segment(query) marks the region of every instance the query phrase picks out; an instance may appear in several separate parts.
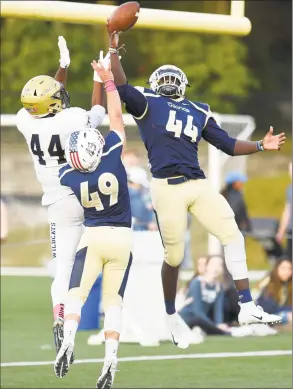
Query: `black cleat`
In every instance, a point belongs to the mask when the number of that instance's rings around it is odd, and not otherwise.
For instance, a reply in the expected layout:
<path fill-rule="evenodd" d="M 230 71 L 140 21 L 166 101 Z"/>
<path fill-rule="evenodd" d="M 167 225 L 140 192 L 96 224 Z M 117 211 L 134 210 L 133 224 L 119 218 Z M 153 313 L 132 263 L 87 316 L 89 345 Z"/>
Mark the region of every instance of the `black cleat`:
<path fill-rule="evenodd" d="M 55 346 L 56 350 L 56 354 L 58 354 L 62 344 L 64 336 L 64 320 L 61 318 L 57 318 L 59 319 L 56 319 L 53 325 L 53 331 Z M 74 360 L 74 354 L 72 353 L 70 360 L 70 364 L 73 364 Z"/>

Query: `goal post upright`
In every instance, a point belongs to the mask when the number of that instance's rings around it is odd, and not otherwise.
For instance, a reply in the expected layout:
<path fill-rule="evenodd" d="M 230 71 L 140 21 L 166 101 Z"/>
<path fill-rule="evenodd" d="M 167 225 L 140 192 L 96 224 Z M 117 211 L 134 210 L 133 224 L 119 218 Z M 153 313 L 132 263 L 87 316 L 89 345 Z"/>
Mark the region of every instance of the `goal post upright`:
<path fill-rule="evenodd" d="M 233 157 L 224 153 L 210 144 L 208 146 L 208 178 L 214 188 L 217 192 L 221 191 L 223 180 L 223 174 L 224 168 L 227 162 Z M 253 117 L 244 115 L 213 114 L 216 120 L 220 127 L 225 128 L 227 124 L 236 124 L 242 126 L 242 130 L 237 134 L 229 134 L 239 140 L 249 140 L 256 127 L 255 121 Z M 208 255 L 220 255 L 222 250 L 220 241 L 213 236 L 214 235 L 208 234 Z M 239 170 L 236 166 L 234 170 Z M 247 159 L 247 156 L 243 157 Z"/>

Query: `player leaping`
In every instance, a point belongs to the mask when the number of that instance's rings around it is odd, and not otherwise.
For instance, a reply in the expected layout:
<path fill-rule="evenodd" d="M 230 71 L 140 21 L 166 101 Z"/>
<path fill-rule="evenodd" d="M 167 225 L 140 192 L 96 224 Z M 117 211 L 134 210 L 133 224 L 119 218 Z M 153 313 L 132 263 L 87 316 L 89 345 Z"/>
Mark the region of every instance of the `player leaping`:
<path fill-rule="evenodd" d="M 53 328 L 56 349 L 58 353 L 63 336 L 63 311 L 64 297 L 68 290 L 71 271 L 76 251 L 82 232 L 84 216 L 82 208 L 70 189 L 60 185 L 58 175 L 60 167 L 67 163 L 64 154 L 65 142 L 70 134 L 76 127 L 96 127 L 102 123 L 106 111 L 102 105 L 103 88 L 101 82 L 94 81 L 91 110 L 87 111 L 81 108 L 70 108 L 69 101 L 69 95 L 65 88 L 67 69 L 70 64 L 70 58 L 65 39 L 59 36 L 58 44 L 60 51 L 60 66 L 54 78 L 46 75 L 37 76 L 28 81 L 21 92 L 21 101 L 24 107 L 17 114 L 17 128 L 24 135 L 32 157 L 37 177 L 43 188 L 42 206 L 48 206 L 48 218 L 50 223 L 52 256 L 56 263 L 56 271 L 51 290 L 51 294 L 53 306 L 54 323 Z"/>
<path fill-rule="evenodd" d="M 68 371 L 70 358 L 73 350 L 75 337 L 81 314 L 81 310 L 98 275 L 103 271 L 103 305 L 105 313 L 105 359 L 103 368 L 97 383 L 97 388 L 109 389 L 113 384 L 117 363 L 117 353 L 119 337 L 121 329 L 122 301 L 132 260 L 131 251 L 131 213 L 126 172 L 121 160 L 121 154 L 125 136 L 122 115 L 121 102 L 113 80 L 113 76 L 110 70 L 93 61 L 92 66 L 98 73 L 104 83 L 107 96 L 107 104 L 110 123 L 110 131 L 105 140 L 97 130 L 78 130 L 71 134 L 65 151 L 67 160 L 69 164 L 60 170 L 60 176 L 61 184 L 72 189 L 84 209 L 85 221 L 85 231 L 81 239 L 76 256 L 70 280 L 70 288 L 65 305 L 64 340 L 55 362 L 55 372 L 57 376 L 62 378 Z"/>
<path fill-rule="evenodd" d="M 198 160 L 198 145 L 201 137 L 222 151 L 230 155 L 247 155 L 262 151 L 278 150 L 285 141 L 285 134 L 274 135 L 272 126 L 262 141 L 254 142 L 242 141 L 232 138 L 218 126 L 207 104 L 191 101 L 185 98 L 185 91 L 189 81 L 182 70 L 172 65 L 162 66 L 153 72 L 149 79 L 150 89 L 129 86 L 117 53 L 118 35 L 109 33 L 112 70 L 121 100 L 126 104 L 126 110 L 134 117 L 147 150 L 152 175 L 151 192 L 152 201 L 165 250 L 165 260 L 162 267 L 162 279 L 167 319 L 174 344 L 181 348 L 186 348 L 189 344 L 182 321 L 175 310 L 175 300 L 179 266 L 183 258 L 184 248 L 184 235 L 186 230 L 187 212 L 194 216 L 205 228 L 210 233 L 219 239 L 224 247 L 226 265 L 234 280 L 239 294 L 240 311 L 239 316 L 239 323 L 270 323 L 279 321 L 281 317 L 268 314 L 254 304 L 250 291 L 244 239 L 236 224 L 233 212 L 224 197 L 215 191 L 200 168 Z"/>

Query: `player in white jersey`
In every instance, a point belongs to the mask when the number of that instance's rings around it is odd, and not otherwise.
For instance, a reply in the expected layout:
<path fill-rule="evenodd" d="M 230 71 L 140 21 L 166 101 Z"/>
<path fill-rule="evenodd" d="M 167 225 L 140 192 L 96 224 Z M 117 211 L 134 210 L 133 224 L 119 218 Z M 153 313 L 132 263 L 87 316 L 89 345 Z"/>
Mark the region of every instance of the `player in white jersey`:
<path fill-rule="evenodd" d="M 88 127 L 95 128 L 102 124 L 106 109 L 101 105 L 103 101 L 103 84 L 95 75 L 92 98 L 92 107 L 90 111 L 75 107 L 70 108 L 69 101 L 69 95 L 65 88 L 67 69 L 70 64 L 70 56 L 64 37 L 59 37 L 58 44 L 60 52 L 60 66 L 54 78 L 46 75 L 37 76 L 27 82 L 21 93 L 21 100 L 23 107 L 17 114 L 17 128 L 24 136 L 31 154 L 36 172 L 37 178 L 41 184 L 43 189 L 42 205 L 48 207 L 48 218 L 50 223 L 52 256 L 56 263 L 56 270 L 51 289 L 54 321 L 53 328 L 54 337 L 57 354 L 61 345 L 63 337 L 64 297 L 68 291 L 71 272 L 77 247 L 80 240 L 83 228 L 84 214 L 83 209 L 70 189 L 61 185 L 58 177 L 59 169 L 67 163 L 64 154 L 65 142 L 74 129 Z"/>

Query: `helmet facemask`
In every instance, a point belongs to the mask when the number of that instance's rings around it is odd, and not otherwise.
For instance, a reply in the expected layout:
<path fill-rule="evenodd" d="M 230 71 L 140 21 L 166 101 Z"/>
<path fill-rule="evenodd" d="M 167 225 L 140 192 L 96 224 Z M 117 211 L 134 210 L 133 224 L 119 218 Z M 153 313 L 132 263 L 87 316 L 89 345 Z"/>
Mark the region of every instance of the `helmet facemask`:
<path fill-rule="evenodd" d="M 176 67 L 171 65 L 166 65 L 157 69 L 151 76 L 149 80 L 150 87 L 154 92 L 167 97 L 173 98 L 184 97 L 185 95 L 186 86 L 189 86 L 186 76 L 183 71 Z"/>
<path fill-rule="evenodd" d="M 61 108 L 62 110 L 68 108 L 70 108 L 70 97 L 69 92 L 65 90 L 64 86 L 61 83 L 61 87 L 60 90 L 56 92 L 52 95 L 52 99 L 54 100 L 55 99 L 59 101 L 51 104 L 49 109 L 50 113 L 55 114 L 61 110 L 56 107 L 59 106 L 61 101 Z"/>

